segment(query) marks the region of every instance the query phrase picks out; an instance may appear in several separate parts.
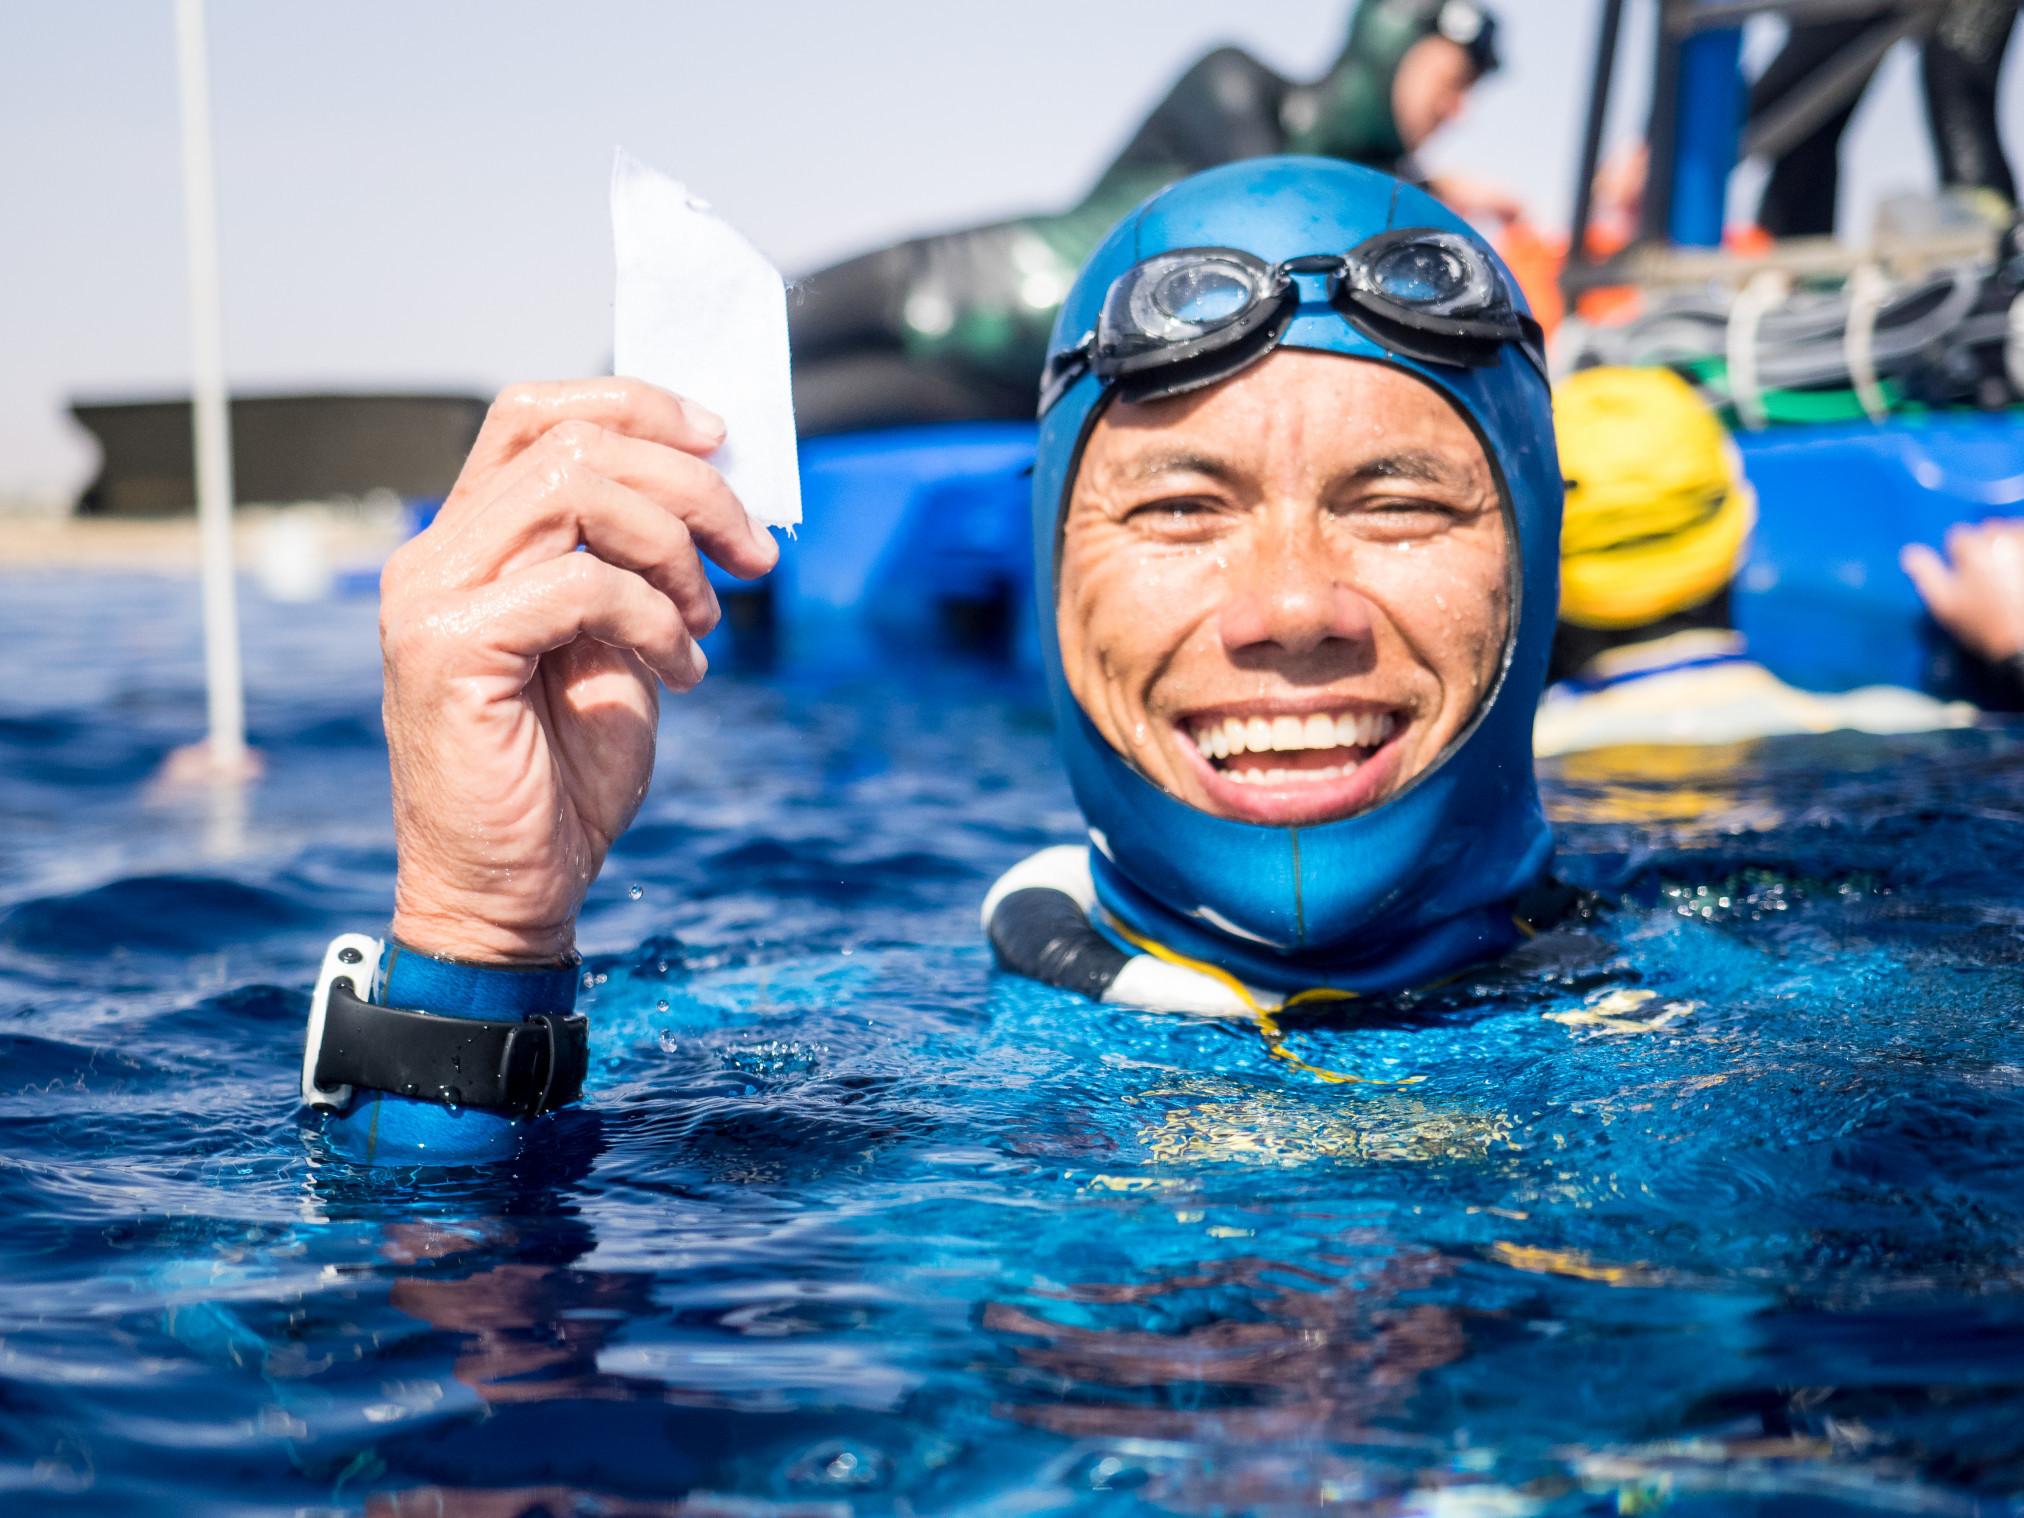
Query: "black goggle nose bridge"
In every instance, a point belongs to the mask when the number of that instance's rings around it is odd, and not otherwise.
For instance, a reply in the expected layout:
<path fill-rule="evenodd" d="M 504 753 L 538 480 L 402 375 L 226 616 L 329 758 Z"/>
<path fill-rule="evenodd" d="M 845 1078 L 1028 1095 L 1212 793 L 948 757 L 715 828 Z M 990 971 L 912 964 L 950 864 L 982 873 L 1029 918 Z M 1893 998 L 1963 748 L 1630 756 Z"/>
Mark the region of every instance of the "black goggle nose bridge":
<path fill-rule="evenodd" d="M 1470 239 L 1445 229 L 1414 228 L 1382 233 L 1345 254 L 1309 254 L 1271 265 L 1242 249 L 1202 246 L 1155 255 L 1121 274 L 1106 293 L 1096 328 L 1073 348 L 1052 354 L 1044 371 L 1040 410 L 1043 415 L 1081 374 L 1093 369 L 1106 384 L 1129 383 L 1135 399 L 1156 399 L 1215 382 L 1271 351 L 1299 305 L 1295 275 L 1327 275 L 1329 304 L 1358 330 L 1389 351 L 1424 363 L 1477 368 L 1493 363 L 1501 346 L 1516 343 L 1544 379 L 1546 370 L 1541 329 L 1519 310 L 1491 257 Z"/>

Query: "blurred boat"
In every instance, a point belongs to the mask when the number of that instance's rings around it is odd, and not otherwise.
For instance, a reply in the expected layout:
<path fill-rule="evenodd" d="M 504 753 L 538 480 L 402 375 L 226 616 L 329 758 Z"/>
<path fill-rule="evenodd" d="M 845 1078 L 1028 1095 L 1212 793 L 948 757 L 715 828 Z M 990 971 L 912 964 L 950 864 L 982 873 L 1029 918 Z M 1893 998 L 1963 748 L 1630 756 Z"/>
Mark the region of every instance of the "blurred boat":
<path fill-rule="evenodd" d="M 230 402 L 234 493 L 240 502 L 280 503 L 363 496 L 389 490 L 405 499 L 439 499 L 447 493 L 480 428 L 488 403 L 483 397 L 451 393 L 323 393 L 238 396 Z M 191 407 L 186 397 L 76 400 L 70 410 L 101 448 L 101 466 L 76 503 L 80 515 L 150 517 L 190 513 L 196 500 Z"/>

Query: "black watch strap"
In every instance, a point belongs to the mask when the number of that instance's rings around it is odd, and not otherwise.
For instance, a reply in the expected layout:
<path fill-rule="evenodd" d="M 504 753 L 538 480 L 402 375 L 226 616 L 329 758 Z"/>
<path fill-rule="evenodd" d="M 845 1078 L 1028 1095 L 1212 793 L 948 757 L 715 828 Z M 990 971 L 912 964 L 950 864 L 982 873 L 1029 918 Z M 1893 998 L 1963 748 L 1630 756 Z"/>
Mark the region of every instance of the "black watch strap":
<path fill-rule="evenodd" d="M 341 978 L 330 986 L 322 1043 L 315 1067 L 315 1081 L 323 1087 L 354 1086 L 443 1104 L 497 1110 L 530 1117 L 572 1102 L 580 1095 L 587 1068 L 587 1020 L 583 1015 L 536 1014 L 519 1021 L 476 1020 L 380 1006 L 360 999 Z"/>

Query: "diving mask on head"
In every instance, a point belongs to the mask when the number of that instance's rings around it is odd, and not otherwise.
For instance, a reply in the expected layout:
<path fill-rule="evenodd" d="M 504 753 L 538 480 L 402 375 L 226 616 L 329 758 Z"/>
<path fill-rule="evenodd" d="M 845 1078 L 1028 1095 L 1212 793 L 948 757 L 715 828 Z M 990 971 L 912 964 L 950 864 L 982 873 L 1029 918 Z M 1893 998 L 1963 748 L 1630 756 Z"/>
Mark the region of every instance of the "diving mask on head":
<path fill-rule="evenodd" d="M 1104 921 L 1125 941 L 1157 944 L 1263 987 L 1382 991 L 1420 984 L 1511 946 L 1513 900 L 1541 881 L 1552 850 L 1531 771 L 1531 715 L 1543 682 L 1554 617 L 1559 479 L 1539 334 L 1500 265 L 1468 226 L 1430 197 L 1387 176 L 1331 160 L 1278 158 L 1232 164 L 1182 181 L 1143 204 L 1095 253 L 1062 307 L 1047 373 L 1033 501 L 1040 623 L 1063 753 L 1095 847 L 1090 861 Z M 1057 609 L 1063 519 L 1084 449 L 1105 408 L 1215 386 L 1279 348 L 1300 348 L 1388 365 L 1430 387 L 1473 431 L 1508 522 L 1508 637 L 1481 699 L 1446 748 L 1368 811 L 1287 827 L 1210 814 L 1164 790 L 1106 740 L 1076 699 L 1062 665 Z"/>
<path fill-rule="evenodd" d="M 1040 409 L 1043 415 L 1079 375 L 1090 371 L 1127 400 L 1141 402 L 1211 385 L 1271 352 L 1302 303 L 1296 275 L 1324 276 L 1327 302 L 1348 322 L 1392 351 L 1430 363 L 1479 367 L 1496 363 L 1501 345 L 1514 344 L 1545 378 L 1544 332 L 1517 304 L 1489 252 L 1470 237 L 1434 227 L 1380 232 L 1345 254 L 1310 254 L 1271 264 L 1239 248 L 1199 247 L 1158 254 L 1129 269 L 1109 287 L 1094 329 L 1072 347 L 1051 354 L 1043 375 Z"/>

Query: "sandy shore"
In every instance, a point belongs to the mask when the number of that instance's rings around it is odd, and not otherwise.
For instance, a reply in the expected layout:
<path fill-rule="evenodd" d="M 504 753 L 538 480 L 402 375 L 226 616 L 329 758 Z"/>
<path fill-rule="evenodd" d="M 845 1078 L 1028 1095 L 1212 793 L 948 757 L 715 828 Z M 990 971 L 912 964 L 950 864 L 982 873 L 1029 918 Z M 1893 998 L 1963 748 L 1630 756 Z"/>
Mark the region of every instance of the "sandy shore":
<path fill-rule="evenodd" d="M 114 519 L 26 514 L 0 517 L 0 573 L 54 569 L 195 574 L 199 566 L 198 534 L 195 516 L 155 519 Z M 375 571 L 406 533 L 399 513 L 307 506 L 246 506 L 235 512 L 235 552 L 241 569 L 262 576 L 307 576 Z"/>

